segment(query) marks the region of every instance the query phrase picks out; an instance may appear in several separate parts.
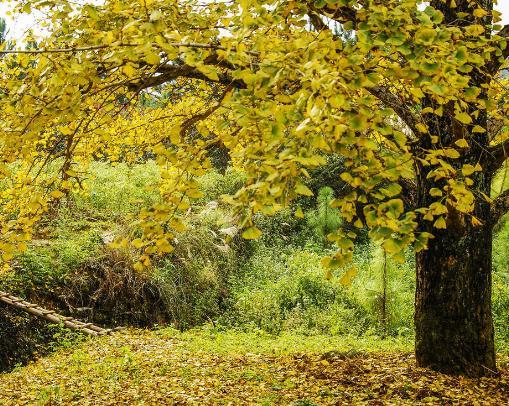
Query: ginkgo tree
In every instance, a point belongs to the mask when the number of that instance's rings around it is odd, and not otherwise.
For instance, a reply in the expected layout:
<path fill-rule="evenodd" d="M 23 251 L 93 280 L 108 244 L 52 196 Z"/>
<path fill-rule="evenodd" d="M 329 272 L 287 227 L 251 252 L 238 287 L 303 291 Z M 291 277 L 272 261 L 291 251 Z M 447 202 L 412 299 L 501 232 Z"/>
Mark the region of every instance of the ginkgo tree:
<path fill-rule="evenodd" d="M 315 0 L 252 0 L 205 2 L 190 0 L 107 0 L 99 4 L 80 4 L 65 0 L 16 1 L 16 13 L 42 9 L 48 17 L 45 37 L 35 49 L 2 51 L 0 92 L 0 173 L 4 180 L 0 198 L 1 237 L 0 249 L 5 262 L 24 247 L 37 221 L 53 202 L 81 184 L 88 162 L 100 156 L 114 159 L 152 154 L 161 166 L 161 202 L 140 212 L 141 236 L 129 242 L 141 250 L 140 267 L 149 266 L 152 257 L 171 252 L 174 235 L 185 227 L 182 216 L 194 198 L 201 196 L 195 179 L 210 167 L 209 149 L 218 144 L 227 149 L 233 163 L 242 167 L 249 179 L 243 189 L 226 200 L 239 212 L 244 238 L 257 238 L 260 234 L 253 221 L 255 213 L 273 214 L 301 195 L 313 194 L 304 184 L 311 170 L 324 166 L 328 155 L 341 156 L 346 167 L 340 178 L 349 185 L 348 194 L 338 190 L 331 206 L 338 208 L 344 225 L 327 237 L 338 246 L 337 254 L 324 260 L 324 266 L 344 272 L 355 248 L 355 230 L 368 229 L 371 239 L 380 241 L 386 252 L 398 261 L 409 248 L 416 251 L 417 283 L 415 320 L 417 365 L 445 372 L 479 376 L 496 372 L 491 299 L 491 258 L 492 228 L 509 208 L 509 190 L 493 197 L 490 187 L 494 176 L 505 164 L 509 147 L 508 88 L 502 73 L 509 55 L 509 26 L 501 26 L 492 0 Z M 153 109 L 139 108 L 142 94 L 160 95 L 160 89 L 188 82 L 193 90 Z M 44 170 L 52 161 L 60 166 L 58 172 Z"/>

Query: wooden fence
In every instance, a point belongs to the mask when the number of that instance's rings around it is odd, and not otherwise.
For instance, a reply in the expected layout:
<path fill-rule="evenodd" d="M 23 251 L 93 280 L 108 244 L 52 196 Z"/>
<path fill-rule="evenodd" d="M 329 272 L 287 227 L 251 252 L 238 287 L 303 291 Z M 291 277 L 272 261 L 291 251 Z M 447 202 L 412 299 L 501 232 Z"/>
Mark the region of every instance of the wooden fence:
<path fill-rule="evenodd" d="M 70 317 L 63 316 L 52 310 L 48 310 L 41 307 L 39 305 L 28 302 L 20 298 L 0 290 L 0 301 L 1 301 L 16 308 L 51 322 L 59 324 L 61 323 L 68 328 L 79 330 L 89 335 L 98 336 L 108 334 L 118 329 L 105 329 L 97 326 L 92 323 L 86 323 Z"/>

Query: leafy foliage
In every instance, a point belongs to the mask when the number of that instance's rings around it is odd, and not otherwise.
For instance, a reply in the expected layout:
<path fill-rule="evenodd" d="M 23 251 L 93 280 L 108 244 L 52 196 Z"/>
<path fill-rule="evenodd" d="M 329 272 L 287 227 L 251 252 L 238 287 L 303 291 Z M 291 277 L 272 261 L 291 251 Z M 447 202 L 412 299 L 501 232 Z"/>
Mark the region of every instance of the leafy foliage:
<path fill-rule="evenodd" d="M 185 226 L 182 217 L 192 200 L 201 197 L 196 180 L 211 164 L 210 150 L 220 148 L 233 164 L 242 167 L 248 182 L 229 201 L 236 209 L 249 239 L 261 235 L 253 222 L 256 213 L 273 214 L 297 198 L 313 194 L 305 183 L 308 172 L 326 165 L 327 156 L 338 155 L 345 161 L 341 178 L 352 190 L 332 201 L 344 222 L 356 225 L 346 232 L 340 227 L 331 237 L 339 247 L 329 266 L 341 266 L 352 257 L 356 230 L 366 226 L 388 253 L 402 260 L 405 248 L 424 249 L 433 230 L 446 228 L 449 213 L 458 213 L 474 226 L 490 221 L 475 206 L 491 201 L 481 184 L 484 173 L 490 177 L 506 157 L 497 158 L 507 138 L 507 120 L 504 84 L 495 78 L 507 52 L 504 29 L 497 25 L 500 16 L 490 8 L 475 7 L 465 0 L 453 11 L 463 16 L 454 20 L 437 2 L 420 8 L 421 1 L 355 2 L 256 1 L 199 3 L 192 1 L 107 1 L 100 5 L 83 5 L 64 0 L 18 2 L 19 13 L 42 8 L 48 15 L 50 34 L 32 51 L 8 51 L 2 60 L 2 174 L 6 178 L 1 218 L 13 218 L 3 229 L 2 258 L 8 261 L 16 250 L 23 250 L 35 223 L 54 201 L 80 185 L 91 159 L 134 162 L 153 155 L 161 167 L 160 201 L 141 213 L 142 236 L 134 244 L 144 249 L 139 266 L 149 266 L 152 257 L 172 251 L 172 239 Z M 401 184 L 416 179 L 416 169 L 434 183 L 423 201 L 408 206 Z M 59 158 L 58 174 L 44 174 L 44 166 Z M 499 124 L 495 133 L 488 126 L 488 117 Z M 447 131 L 434 124 L 448 118 Z M 418 222 L 434 225 L 421 232 Z M 19 171 L 12 172 L 13 163 L 21 164 Z M 503 198 L 495 211 L 506 207 Z"/>
<path fill-rule="evenodd" d="M 331 204 L 334 199 L 334 192 L 332 188 L 328 187 L 324 187 L 319 190 L 317 200 L 317 208 L 314 210 L 309 212 L 307 220 L 310 227 L 314 230 L 318 237 L 326 242 L 328 234 L 332 233 L 340 227 L 341 223 L 341 217 L 337 209 L 332 208 Z"/>

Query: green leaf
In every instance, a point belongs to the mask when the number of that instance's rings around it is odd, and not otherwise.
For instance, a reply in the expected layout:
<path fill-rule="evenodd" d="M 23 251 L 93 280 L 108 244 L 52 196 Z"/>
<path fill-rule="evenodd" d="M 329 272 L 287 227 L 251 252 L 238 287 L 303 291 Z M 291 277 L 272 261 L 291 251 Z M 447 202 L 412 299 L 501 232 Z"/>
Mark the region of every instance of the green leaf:
<path fill-rule="evenodd" d="M 431 28 L 423 28 L 416 32 L 415 37 L 415 42 L 419 44 L 426 45 L 431 45 L 434 41 L 435 37 L 436 39 L 437 34 L 436 30 Z"/>
<path fill-rule="evenodd" d="M 401 241 L 396 239 L 391 238 L 391 239 L 384 241 L 383 246 L 386 252 L 390 254 L 394 254 L 401 251 L 404 247 Z"/>

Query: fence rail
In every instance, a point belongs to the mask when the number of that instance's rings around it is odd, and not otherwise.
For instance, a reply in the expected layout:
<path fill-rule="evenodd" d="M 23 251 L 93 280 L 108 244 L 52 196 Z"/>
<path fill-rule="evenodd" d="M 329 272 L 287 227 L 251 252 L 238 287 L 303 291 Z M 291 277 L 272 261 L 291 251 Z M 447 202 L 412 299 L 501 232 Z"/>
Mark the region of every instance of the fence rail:
<path fill-rule="evenodd" d="M 0 290 L 0 301 L 1 301 L 16 308 L 51 322 L 60 324 L 61 323 L 67 327 L 72 329 L 79 330 L 87 334 L 95 336 L 109 334 L 118 329 L 105 329 L 97 326 L 92 323 L 86 323 L 71 317 L 67 317 L 59 314 L 55 311 L 45 309 L 38 305 L 26 301 L 20 298 Z"/>

